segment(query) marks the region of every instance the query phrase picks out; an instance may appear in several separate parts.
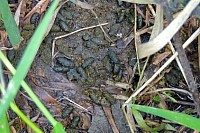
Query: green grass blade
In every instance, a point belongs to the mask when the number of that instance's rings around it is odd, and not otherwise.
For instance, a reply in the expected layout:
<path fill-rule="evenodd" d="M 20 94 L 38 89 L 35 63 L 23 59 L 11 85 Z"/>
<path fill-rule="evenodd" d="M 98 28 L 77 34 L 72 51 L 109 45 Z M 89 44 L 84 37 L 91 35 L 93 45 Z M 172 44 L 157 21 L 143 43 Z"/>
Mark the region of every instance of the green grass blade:
<path fill-rule="evenodd" d="M 40 101 L 36 95 L 32 92 L 31 88 L 27 85 L 25 81 L 22 81 L 21 86 L 22 84 L 22 86 L 26 91 L 31 98 L 35 103 L 41 111 L 46 117 L 54 127 L 55 133 L 56 131 L 62 133 L 61 131 L 65 128 L 62 127 L 62 125 L 57 125 L 58 123 L 51 115 L 49 112 Z M 0 52 L 0 58 L 11 73 L 14 75 L 16 71 L 7 58 L 5 57 L 1 51 Z M 17 114 L 19 115 L 18 112 Z"/>
<path fill-rule="evenodd" d="M 0 133 L 9 133 L 10 131 L 8 122 L 7 118 L 6 113 L 5 113 L 2 118 L 1 120 L 0 118 Z M 0 59 L 0 91 L 2 95 L 5 93 L 5 87 L 4 78 L 2 66 L 2 62 Z"/>
<path fill-rule="evenodd" d="M 66 132 L 63 127 L 61 123 L 59 122 L 57 122 L 53 129 L 53 133 L 66 133 Z"/>
<path fill-rule="evenodd" d="M 132 108 L 132 112 L 138 124 L 143 130 L 151 132 L 154 132 L 163 130 L 165 127 L 165 126 L 166 125 L 162 124 L 156 127 L 152 128 L 148 126 L 140 113 L 140 111 L 139 113 L 136 109 Z"/>
<path fill-rule="evenodd" d="M 26 117 L 20 109 L 13 103 L 11 103 L 10 106 L 13 111 L 21 118 L 22 118 L 22 119 L 26 124 L 32 128 L 32 130 L 38 133 L 43 133 L 42 130 L 39 129 L 30 119 Z M 2 126 L 2 130 L 5 130 L 5 133 L 8 133 L 8 129 L 5 128 L 7 128 L 6 125 L 7 127 L 6 122 L 8 120 L 4 120 L 8 118 L 3 118 L 2 123 L 3 121 L 2 125 L 5 125 L 3 126 Z M 5 90 L 3 88 L 1 84 L 0 85 L 0 89 L 3 93 Z M 0 128 L 0 133 L 2 132 Z M 0 124 L 1 125 L 1 122 Z"/>
<path fill-rule="evenodd" d="M 0 0 L 0 12 L 2 19 L 4 23 L 4 25 L 8 34 L 8 36 L 12 45 L 12 46 L 16 46 L 17 45 L 21 42 L 21 38 L 19 30 L 15 21 L 11 13 L 10 9 L 8 5 L 8 1 L 6 0 Z"/>
<path fill-rule="evenodd" d="M 47 109 L 45 107 L 40 101 L 36 95 L 35 95 L 31 89 L 26 83 L 27 82 L 23 81 L 21 83 L 22 86 L 31 98 L 35 103 L 37 106 L 46 117 L 50 122 L 53 125 L 55 125 L 57 122 L 51 115 Z M 10 62 L 4 55 L 0 50 L 0 58 L 11 73 L 14 75 L 16 72 L 15 68 L 14 68 Z"/>
<path fill-rule="evenodd" d="M 162 92 L 165 96 L 171 100 L 176 103 L 177 102 L 176 99 L 171 96 L 165 92 Z"/>
<path fill-rule="evenodd" d="M 0 133 L 10 133 L 9 125 L 8 122 L 6 114 L 4 114 L 2 118 L 1 120 L 0 118 Z"/>
<path fill-rule="evenodd" d="M 137 105 L 133 104 L 129 105 L 133 108 L 143 112 L 149 113 L 166 119 L 173 121 L 179 124 L 183 125 L 192 129 L 196 129 L 196 130 L 200 131 L 200 119 L 198 119 L 189 115 L 181 113 L 171 111 L 162 109 L 156 108 L 145 106 Z"/>
<path fill-rule="evenodd" d="M 51 18 L 59 2 L 59 0 L 54 0 L 50 7 L 46 13 L 43 19 L 34 33 L 21 59 L 17 68 L 17 69 L 16 73 L 10 81 L 8 85 L 6 90 L 7 90 L 5 95 L 3 95 L 3 97 L 0 102 L 0 107 L 1 105 L 0 112 L 0 120 L 6 111 L 16 95 L 20 87 L 21 82 L 22 82 L 26 75 L 34 59 L 37 52 L 42 41 L 49 24 Z"/>
<path fill-rule="evenodd" d="M 13 103 L 11 103 L 10 106 L 13 111 L 26 123 L 30 128 L 31 126 L 31 129 L 37 133 L 43 133 L 43 131 L 39 128 L 38 127 L 38 126 L 34 124 L 36 123 L 33 123 L 30 119 L 25 116 L 27 115 L 23 115 L 25 114 Z"/>

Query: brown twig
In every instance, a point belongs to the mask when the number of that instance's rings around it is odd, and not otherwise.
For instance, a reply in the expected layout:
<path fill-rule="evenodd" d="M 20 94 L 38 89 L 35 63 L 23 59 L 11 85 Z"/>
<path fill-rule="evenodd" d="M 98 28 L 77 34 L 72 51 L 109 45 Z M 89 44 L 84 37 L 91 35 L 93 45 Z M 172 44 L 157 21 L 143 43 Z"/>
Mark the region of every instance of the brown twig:
<path fill-rule="evenodd" d="M 138 51 L 139 57 L 140 59 L 148 56 L 153 54 L 163 48 L 169 41 L 177 32 L 182 26 L 187 19 L 195 8 L 199 5 L 200 1 L 196 0 L 190 0 L 189 2 L 179 15 L 167 26 L 167 28 L 160 33 L 157 37 L 146 43 L 138 46 Z M 144 49 L 146 50 L 144 53 Z"/>
<path fill-rule="evenodd" d="M 188 59 L 184 50 L 182 46 L 182 42 L 181 38 L 179 34 L 176 34 L 174 37 L 174 41 L 175 41 L 174 45 L 178 53 L 178 56 L 180 60 L 181 66 L 182 64 L 183 70 L 184 72 L 186 77 L 186 81 L 188 85 L 189 90 L 192 94 L 193 100 L 196 106 L 198 115 L 200 116 L 200 103 L 199 94 L 196 83 L 195 83 L 193 74 L 192 73 L 189 63 Z"/>
<path fill-rule="evenodd" d="M 84 111 L 91 115 L 94 115 L 92 113 L 82 106 L 68 98 L 69 97 L 64 96 L 63 98 L 67 100 L 71 103 L 73 104 L 71 105 L 75 105 L 73 106 Z"/>
<path fill-rule="evenodd" d="M 190 95 L 188 96 L 192 96 L 192 94 L 188 91 L 183 89 L 175 88 L 161 88 L 157 89 L 153 91 L 146 92 L 146 94 L 149 94 L 162 91 L 175 91 L 184 93 Z"/>
<path fill-rule="evenodd" d="M 137 96 L 141 91 L 143 91 L 144 88 L 150 84 L 148 83 L 151 83 L 164 69 L 178 56 L 178 52 L 176 52 L 172 55 L 174 56 L 172 56 L 164 63 L 162 67 L 157 70 L 155 74 L 154 72 L 154 75 L 143 84 L 135 93 L 133 93 L 125 103 L 124 106 L 126 106 L 126 104 L 127 104 L 131 101 L 133 97 Z M 200 28 L 198 28 L 191 36 L 183 45 L 183 49 L 185 49 L 200 33 Z"/>
<path fill-rule="evenodd" d="M 79 32 L 85 30 L 86 30 L 97 27 L 106 25 L 109 23 L 102 23 L 104 24 L 100 24 L 88 27 L 82 28 L 77 30 L 64 35 L 58 36 L 54 38 L 52 45 L 52 57 L 54 57 L 55 49 L 55 44 L 56 40 L 66 37 Z"/>
<path fill-rule="evenodd" d="M 104 34 L 106 40 L 110 42 L 114 43 L 114 42 L 105 31 L 103 27 L 102 28 L 102 24 L 101 26 L 100 23 L 99 18 L 96 13 L 92 8 L 91 11 L 94 15 L 98 22 L 98 24 L 99 24 L 101 29 Z"/>
<path fill-rule="evenodd" d="M 119 133 L 119 131 L 116 125 L 111 112 L 111 109 L 112 108 L 103 106 L 103 110 L 104 110 L 106 116 L 107 116 L 109 124 L 110 124 L 112 129 L 114 133 Z"/>
<path fill-rule="evenodd" d="M 66 37 L 67 37 L 74 34 L 84 30 L 86 30 L 97 27 L 106 25 L 109 23 L 104 23 L 102 24 L 95 25 L 88 27 L 82 28 L 75 31 L 71 32 L 70 33 L 55 37 L 52 44 L 52 54 L 51 52 L 52 58 L 52 67 L 54 66 L 53 59 L 56 57 L 57 51 L 55 55 L 55 50 L 56 40 Z"/>
<path fill-rule="evenodd" d="M 198 35 L 198 52 L 199 64 L 199 71 L 200 69 L 200 35 Z"/>

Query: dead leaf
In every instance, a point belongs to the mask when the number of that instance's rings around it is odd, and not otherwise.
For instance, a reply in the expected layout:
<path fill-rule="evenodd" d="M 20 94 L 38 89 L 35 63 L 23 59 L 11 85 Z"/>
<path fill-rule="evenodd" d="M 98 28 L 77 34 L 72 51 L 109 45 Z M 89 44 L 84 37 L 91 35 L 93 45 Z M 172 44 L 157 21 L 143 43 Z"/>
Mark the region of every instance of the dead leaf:
<path fill-rule="evenodd" d="M 153 62 L 154 65 L 157 65 L 162 61 L 168 56 L 172 53 L 170 52 L 163 52 L 165 53 L 158 54 Z"/>
<path fill-rule="evenodd" d="M 133 118 L 132 109 L 129 107 L 127 107 L 127 116 L 129 120 L 129 122 L 131 125 L 131 128 L 135 131 L 137 131 L 136 128 L 135 122 Z M 130 125 L 129 125 L 129 126 L 130 126 Z"/>
<path fill-rule="evenodd" d="M 51 0 L 40 0 L 42 1 L 38 2 L 36 6 L 26 15 L 24 19 L 24 23 L 30 23 L 30 19 L 33 14 L 37 12 L 37 13 L 42 14 L 45 10 L 46 12 L 46 9 L 50 1 Z"/>
<path fill-rule="evenodd" d="M 119 0 L 121 1 L 130 2 L 131 3 L 144 4 L 157 4 L 159 3 L 155 0 Z"/>
<path fill-rule="evenodd" d="M 14 126 L 10 126 L 10 132 L 13 133 L 17 133 L 16 128 L 15 130 Z"/>
<path fill-rule="evenodd" d="M 3 47 L 7 38 L 7 32 L 5 31 L 0 31 L 0 35 L 1 41 L 0 43 Z"/>
<path fill-rule="evenodd" d="M 112 115 L 111 109 L 112 108 L 103 106 L 103 109 L 107 118 L 110 125 L 114 133 L 119 133 L 119 130 L 118 130 Z"/>
<path fill-rule="evenodd" d="M 198 55 L 199 67 L 199 71 L 200 69 L 200 35 L 198 35 Z"/>
<path fill-rule="evenodd" d="M 55 116 L 61 116 L 63 108 L 62 107 L 67 105 L 56 105 L 54 106 L 49 106 L 48 111 L 49 109 L 49 113 L 50 111 L 52 115 Z M 62 104 L 62 103 L 61 102 L 61 104 Z"/>
<path fill-rule="evenodd" d="M 24 0 L 21 0 L 20 4 L 18 6 L 17 10 L 16 10 L 14 18 L 17 25 L 18 27 L 19 25 L 20 16 L 21 12 L 21 8 L 23 4 Z"/>
<path fill-rule="evenodd" d="M 35 68 L 35 74 L 40 77 L 45 77 L 47 75 L 45 70 L 40 67 L 36 67 L 38 68 Z"/>
<path fill-rule="evenodd" d="M 163 48 L 177 32 L 182 26 L 184 23 L 190 16 L 193 10 L 199 5 L 199 1 L 191 0 L 177 17 L 161 32 L 157 37 L 146 43 L 139 45 L 138 46 L 138 53 L 139 59 L 141 59 L 149 56 L 153 54 Z"/>
<path fill-rule="evenodd" d="M 11 126 L 15 127 L 13 129 L 14 133 L 15 131 L 18 132 L 22 129 L 24 128 L 25 129 L 26 128 L 26 124 L 20 117 L 16 117 L 14 120 L 13 124 Z"/>
<path fill-rule="evenodd" d="M 34 122 L 39 118 L 40 114 L 40 111 L 37 115 L 32 118 L 31 119 L 32 122 Z"/>
<path fill-rule="evenodd" d="M 90 125 L 91 127 L 91 122 L 89 116 L 87 114 L 83 114 L 82 112 L 81 117 L 83 122 L 82 127 L 82 129 L 89 129 Z"/>
<path fill-rule="evenodd" d="M 45 102 L 49 104 L 59 104 L 59 102 L 58 102 L 47 92 L 43 89 L 35 86 L 34 91 L 39 98 L 40 99 Z"/>
<path fill-rule="evenodd" d="M 156 8 L 156 15 L 154 24 L 150 39 L 151 41 L 153 39 L 162 32 L 163 28 L 163 9 L 161 5 L 157 5 Z"/>
<path fill-rule="evenodd" d="M 95 7 L 85 2 L 82 2 L 78 0 L 70 0 L 70 1 L 79 6 L 82 8 L 87 9 L 93 9 Z"/>
<path fill-rule="evenodd" d="M 56 18 L 57 14 L 62 6 L 63 5 L 68 1 L 64 1 L 66 2 L 62 2 L 59 6 L 59 8 L 58 6 L 54 13 L 52 17 L 47 30 L 44 37 L 46 37 L 49 33 L 53 25 Z"/>
<path fill-rule="evenodd" d="M 46 117 L 42 116 L 38 118 L 37 122 L 40 123 L 48 123 L 49 122 Z"/>

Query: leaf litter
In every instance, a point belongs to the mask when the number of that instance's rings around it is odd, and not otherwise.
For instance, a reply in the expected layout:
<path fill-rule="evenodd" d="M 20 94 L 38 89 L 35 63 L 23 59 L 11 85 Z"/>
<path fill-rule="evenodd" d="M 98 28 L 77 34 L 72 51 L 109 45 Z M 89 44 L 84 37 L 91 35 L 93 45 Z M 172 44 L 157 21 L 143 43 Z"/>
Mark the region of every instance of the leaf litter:
<path fill-rule="evenodd" d="M 171 72 L 161 71 L 165 68 L 178 56 L 177 51 L 170 57 L 169 49 L 164 49 L 151 58 L 147 61 L 147 67 L 144 72 L 144 74 L 153 72 L 155 74 L 149 80 L 141 79 L 144 80 L 144 84 L 135 92 L 134 90 L 138 81 L 137 77 L 140 73 L 138 69 L 132 76 L 127 73 L 126 69 L 134 69 L 128 63 L 127 58 L 130 58 L 132 51 L 129 49 L 134 49 L 133 41 L 145 42 L 146 38 L 151 38 L 149 42 L 153 41 L 162 30 L 162 12 L 158 5 L 156 7 L 156 14 L 153 13 L 156 6 L 151 7 L 147 6 L 143 9 L 141 5 L 136 5 L 126 2 L 122 2 L 122 5 L 118 5 L 120 1 L 110 2 L 90 1 L 92 2 L 85 3 L 76 0 L 62 5 L 55 16 L 55 21 L 52 21 L 52 25 L 54 24 L 59 25 L 58 14 L 62 14 L 62 9 L 72 14 L 72 20 L 68 18 L 64 18 L 66 23 L 71 27 L 71 31 L 67 33 L 62 31 L 59 34 L 63 35 L 73 33 L 65 38 L 62 38 L 60 42 L 56 42 L 53 49 L 61 55 L 72 56 L 76 66 L 81 65 L 87 57 L 93 57 L 95 60 L 86 71 L 89 78 L 87 82 L 91 81 L 86 85 L 82 84 L 86 82 L 80 77 L 74 78 L 76 73 L 71 74 L 72 80 L 67 79 L 67 73 L 59 74 L 54 72 L 51 65 L 53 61 L 54 65 L 58 65 L 51 56 L 55 54 L 49 53 L 49 57 L 45 55 L 45 60 L 50 59 L 44 63 L 42 52 L 48 46 L 45 43 L 38 54 L 31 70 L 29 70 L 35 74 L 35 68 L 38 67 L 43 70 L 42 75 L 35 75 L 33 89 L 42 101 L 46 101 L 48 106 L 53 103 L 55 107 L 51 108 L 51 112 L 58 112 L 54 116 L 59 118 L 68 129 L 73 128 L 69 125 L 80 115 L 80 121 L 76 124 L 75 131 L 85 132 L 89 129 L 89 132 L 96 131 L 98 132 L 105 131 L 111 132 L 109 122 L 114 132 L 124 130 L 125 126 L 120 128 L 121 124 L 127 122 L 118 123 L 115 113 L 120 110 L 121 105 L 117 103 L 119 107 L 111 110 L 111 107 L 103 107 L 105 112 L 90 99 L 82 94 L 82 90 L 88 88 L 92 89 L 97 88 L 101 91 L 109 91 L 116 95 L 120 95 L 118 90 L 110 91 L 113 89 L 119 89 L 124 92 L 125 96 L 130 96 L 127 103 L 131 101 L 133 97 L 137 96 L 144 89 L 149 96 L 143 104 L 159 106 L 152 99 L 152 97 L 158 95 L 165 103 L 167 108 L 174 110 L 179 108 L 172 108 L 167 100 L 166 96 L 159 92 L 168 90 L 166 89 L 160 90 L 156 93 L 156 88 L 176 87 L 174 86 L 169 86 L 170 83 L 167 83 L 165 77 L 155 78 L 159 74 L 164 75 Z M 76 107 L 66 120 L 66 124 L 61 117 L 61 110 L 66 106 L 73 106 L 70 101 L 64 98 L 64 94 L 75 103 L 94 113 L 95 115 L 89 115 L 87 112 Z M 39 1 L 24 18 L 25 22 L 30 23 L 30 19 L 35 12 L 37 12 L 41 15 L 46 11 L 49 1 Z M 129 30 L 134 28 L 134 24 L 129 22 L 129 11 L 136 6 L 136 11 L 140 16 L 141 14 L 143 23 L 141 29 L 135 28 L 135 33 Z M 121 9 L 125 10 L 126 14 L 117 31 L 114 36 L 108 33 L 111 27 L 116 24 L 117 14 Z M 111 66 L 111 72 L 115 67 L 113 66 L 119 65 L 122 72 L 122 78 L 117 79 L 120 75 L 116 75 L 112 73 L 106 74 L 107 70 L 104 69 L 104 64 L 100 62 L 109 62 Z M 129 109 L 128 116 L 133 126 L 132 130 L 139 131 L 142 129 L 147 131 L 150 129 L 146 129 L 143 126 L 133 119 L 132 114 Z M 106 52 L 96 52 L 99 51 L 109 51 L 110 49 L 114 51 L 113 55 L 122 58 L 122 63 L 119 64 L 110 60 Z M 197 29 L 183 45 L 183 49 L 194 40 L 199 34 L 199 29 Z M 189 102 L 194 107 L 191 100 L 186 97 L 186 101 L 181 100 L 184 96 L 176 97 L 171 91 L 177 91 L 169 88 L 170 92 L 166 93 L 184 103 Z M 108 41 L 106 45 L 101 43 L 96 44 L 92 42 L 90 38 L 95 38 L 96 36 L 101 37 L 107 41 Z M 139 52 L 139 58 L 144 57 L 140 55 L 148 53 L 148 49 L 139 44 L 138 48 Z M 103 27 L 103 32 L 100 27 L 100 32 L 95 27 L 89 28 L 92 25 L 98 25 L 107 22 L 109 23 Z M 71 40 L 77 40 L 78 46 L 72 47 L 68 44 L 74 42 Z M 45 40 L 49 37 L 56 38 L 55 33 L 49 32 Z M 120 40 L 121 39 L 124 46 L 116 48 L 114 47 L 120 45 L 114 42 L 116 42 Z M 85 41 L 82 41 L 82 36 L 88 34 L 89 39 Z M 162 121 L 162 123 L 167 123 L 178 130 L 180 129 L 176 125 Z M 144 119 L 143 124 L 147 122 L 148 119 L 153 117 L 142 116 Z M 30 115 L 39 117 L 36 123 L 43 118 L 34 114 L 33 110 Z M 103 122 L 101 127 L 97 124 L 100 117 L 103 117 L 100 121 Z M 103 73 L 103 75 L 97 74 L 96 78 L 91 75 L 96 73 Z M 155 84 L 150 84 L 154 87 L 149 87 L 150 82 L 156 80 Z M 98 16 L 98 21 L 95 15 L 89 10 L 93 10 Z M 140 60 L 139 65 L 143 66 L 144 64 L 143 60 Z M 188 106 L 181 105 L 182 109 L 187 109 Z M 97 114 L 101 110 L 101 116 L 96 116 L 95 110 Z M 150 18 L 149 22 L 145 22 L 145 18 Z M 149 69 L 148 69 L 153 63 L 155 67 Z M 110 86 L 110 90 L 104 90 L 105 86 L 109 88 Z M 19 12 L 16 14 L 18 19 L 20 17 Z M 30 78 L 34 75 L 28 74 L 28 78 Z M 183 90 L 182 86 L 175 86 Z M 143 93 L 140 97 L 143 97 L 147 94 Z M 56 106 L 61 109 L 56 111 Z M 48 127 L 44 130 L 51 131 Z M 143 14 L 143 10 L 149 11 Z M 157 117 L 151 120 L 157 121 Z M 105 60 L 99 61 L 100 57 Z M 140 103 L 139 97 L 136 102 Z M 71 13 L 67 8 L 68 8 L 72 9 Z M 78 30 L 77 34 L 72 32 Z M 187 83 L 182 80 L 183 85 Z M 147 4 L 152 4 L 152 0 Z M 152 27 L 152 22 L 154 22 L 154 27 Z M 112 43 L 108 43 L 111 38 Z M 160 14 L 160 18 L 158 21 L 157 19 Z M 148 85 L 149 90 L 145 89 Z M 94 47 L 98 47 L 97 51 Z M 175 69 L 173 65 L 171 69 Z M 95 78 L 95 82 L 91 80 Z M 128 1 L 131 2 L 138 2 L 136 1 Z M 24 10 L 22 5 L 21 10 Z M 103 40 L 96 40 L 101 42 Z M 97 55 L 93 54 L 95 51 Z M 179 101 L 178 105 L 182 103 Z M 10 55 L 11 51 L 7 54 Z M 80 30 L 82 28 L 86 30 Z M 144 37 L 141 35 L 145 34 Z M 148 91 L 151 92 L 149 95 Z M 139 129 L 138 125 L 141 126 Z M 157 126 L 158 124 L 153 125 Z"/>

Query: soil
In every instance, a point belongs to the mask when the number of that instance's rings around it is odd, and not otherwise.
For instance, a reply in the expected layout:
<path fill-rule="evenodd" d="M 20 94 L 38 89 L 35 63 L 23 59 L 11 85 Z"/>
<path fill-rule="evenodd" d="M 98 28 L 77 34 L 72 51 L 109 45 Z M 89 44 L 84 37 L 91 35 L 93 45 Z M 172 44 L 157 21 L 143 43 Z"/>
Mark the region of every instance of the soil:
<path fill-rule="evenodd" d="M 70 2 L 63 5 L 58 14 L 53 27 L 50 32 L 41 45 L 39 50 L 28 74 L 26 80 L 34 91 L 56 119 L 61 122 L 68 132 L 83 132 L 96 133 L 105 132 L 109 133 L 113 132 L 102 107 L 103 105 L 111 108 L 112 116 L 120 132 L 131 132 L 121 109 L 124 100 L 115 99 L 112 95 L 122 95 L 128 97 L 133 91 L 124 89 L 108 84 L 108 82 L 127 84 L 134 88 L 136 87 L 138 80 L 138 74 L 137 70 L 133 79 L 132 75 L 136 62 L 136 56 L 134 43 L 134 39 L 127 44 L 124 42 L 124 38 L 130 37 L 133 30 L 134 23 L 134 5 L 130 3 L 120 2 L 113 0 L 89 0 L 88 3 L 95 6 L 93 10 L 99 18 L 97 18 L 91 10 L 84 9 Z M 48 121 L 40 112 L 33 102 L 23 96 L 27 95 L 22 89 L 16 98 L 16 102 L 20 109 L 28 112 L 30 118 L 38 117 L 34 122 L 38 124 L 44 132 L 49 132 L 53 129 Z M 42 17 L 41 14 L 37 20 L 32 20 L 32 24 L 22 25 L 22 35 L 25 40 L 19 49 L 9 51 L 8 56 L 12 63 L 16 66 L 30 37 L 37 26 Z M 162 87 L 166 85 L 170 86 L 179 86 L 178 82 L 183 80 L 183 76 L 176 73 L 180 73 L 180 69 L 175 69 L 174 71 L 166 72 L 164 81 L 159 81 L 158 86 Z M 52 48 L 53 38 L 75 31 L 79 29 L 95 25 L 104 23 L 109 24 L 102 26 L 104 31 L 99 27 L 84 30 L 79 32 L 57 40 L 55 44 L 54 53 L 54 57 L 52 60 Z M 136 22 L 139 26 L 138 30 L 146 26 L 144 19 L 139 14 L 138 22 Z M 155 70 L 154 66 L 149 65 L 147 70 L 146 75 L 151 75 Z M 140 98 L 139 103 L 145 103 L 154 96 Z M 144 34 L 141 38 L 140 42 L 146 42 L 149 38 L 149 34 Z M 69 99 L 88 110 L 87 111 L 79 108 L 69 100 Z M 10 120 L 15 119 L 16 115 L 10 110 Z M 143 11 L 146 7 L 142 5 L 138 7 Z M 168 70 L 177 67 L 172 64 Z M 22 127 L 17 130 L 21 132 L 25 130 Z M 143 60 L 140 65 L 144 65 Z M 149 23 L 150 27 L 153 24 Z"/>
<path fill-rule="evenodd" d="M 80 132 L 92 132 L 96 131 L 101 132 L 112 132 L 101 106 L 113 106 L 113 117 L 117 120 L 121 121 L 116 123 L 120 127 L 120 131 L 130 132 L 127 126 L 122 126 L 127 124 L 120 109 L 123 102 L 119 105 L 119 101 L 110 103 L 109 98 L 102 98 L 106 96 L 98 94 L 102 92 L 108 92 L 111 98 L 113 98 L 109 93 L 113 94 L 120 91 L 116 91 L 117 87 L 112 87 L 106 84 L 107 79 L 109 81 L 127 83 L 129 79 L 127 68 L 131 70 L 135 62 L 130 65 L 131 56 L 135 55 L 134 46 L 132 43 L 123 48 L 117 46 L 115 42 L 119 41 L 121 46 L 126 45 L 120 40 L 129 35 L 133 27 L 133 19 L 132 22 L 125 16 L 132 15 L 129 11 L 133 9 L 133 4 L 124 4 L 120 6 L 117 1 L 111 1 L 93 0 L 88 2 L 90 4 L 95 6 L 94 11 L 98 17 L 97 19 L 95 16 L 90 10 L 84 9 L 70 2 L 63 5 L 58 14 L 52 30 L 43 42 L 37 54 L 27 78 L 36 94 L 41 98 L 52 114 L 55 117 L 68 129 L 75 129 Z M 104 31 L 111 39 L 107 38 L 100 27 L 90 29 L 79 32 L 61 39 L 56 40 L 55 49 L 54 49 L 57 54 L 53 60 L 51 55 L 52 49 L 52 38 L 72 32 L 79 29 L 108 22 L 108 25 L 103 26 Z M 23 45 L 17 50 L 13 51 L 9 51 L 8 56 L 12 62 L 16 65 L 28 41 L 25 40 Z M 23 25 L 22 36 L 28 40 L 36 27 L 37 27 L 36 19 L 33 24 Z M 45 118 L 41 115 L 36 122 L 48 132 L 50 130 L 49 126 L 45 126 L 48 122 L 43 123 Z M 25 100 L 25 103 L 32 108 L 30 115 L 32 116 L 36 115 L 39 111 L 33 103 Z M 66 97 L 91 111 L 86 112 L 77 108 L 67 100 L 64 98 Z M 67 107 L 73 107 L 74 109 L 67 118 L 62 118 L 63 110 Z M 87 89 L 97 90 L 88 97 L 84 90 L 89 90 Z M 75 126 L 72 126 L 73 120 L 77 115 L 80 119 Z M 102 127 L 98 127 L 97 121 L 99 121 Z M 96 97 L 100 99 L 100 102 L 95 101 Z M 126 13 L 119 14 L 123 11 Z M 90 98 L 94 96 L 94 100 Z M 88 117 L 86 121 L 84 117 Z M 19 106 L 23 109 L 25 107 Z M 92 112 L 89 115 L 88 112 Z"/>

